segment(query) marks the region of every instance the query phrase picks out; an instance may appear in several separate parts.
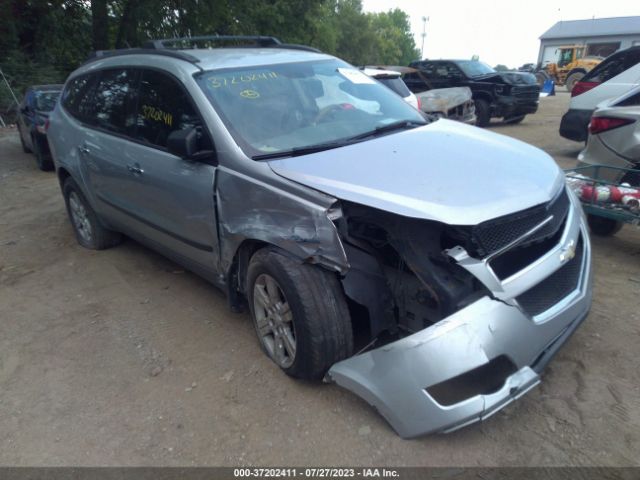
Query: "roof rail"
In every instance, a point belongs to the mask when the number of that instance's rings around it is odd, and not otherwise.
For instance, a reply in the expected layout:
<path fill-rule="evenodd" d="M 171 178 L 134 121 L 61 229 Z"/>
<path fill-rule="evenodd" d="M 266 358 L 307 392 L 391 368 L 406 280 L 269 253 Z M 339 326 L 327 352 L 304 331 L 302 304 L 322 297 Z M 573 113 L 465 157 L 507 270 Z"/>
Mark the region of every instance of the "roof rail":
<path fill-rule="evenodd" d="M 158 50 L 151 48 L 127 48 L 129 49 L 105 50 L 100 50 L 93 52 L 83 64 L 84 65 L 104 58 L 129 55 L 142 54 L 147 54 L 165 56 L 180 59 L 194 64 L 200 61 L 198 58 L 185 52 L 170 49 Z"/>
<path fill-rule="evenodd" d="M 212 43 L 230 43 L 235 42 L 252 44 L 261 47 L 270 47 L 282 45 L 279 39 L 271 36 L 241 36 L 219 35 L 208 35 L 204 36 L 200 36 L 162 39 L 154 40 L 149 41 L 143 44 L 143 48 L 154 49 L 181 48 L 189 48 L 184 44 L 191 44 L 192 49 L 194 43 L 203 42 L 208 42 L 210 47 Z"/>
<path fill-rule="evenodd" d="M 246 47 L 279 48 L 308 51 L 321 53 L 319 49 L 304 45 L 282 43 L 278 38 L 271 36 L 245 36 L 215 35 L 200 36 L 151 40 L 143 44 L 143 48 L 160 50 L 195 48 L 195 44 L 204 43 L 207 48 L 215 48 L 213 44 L 235 43 L 234 47 Z"/>

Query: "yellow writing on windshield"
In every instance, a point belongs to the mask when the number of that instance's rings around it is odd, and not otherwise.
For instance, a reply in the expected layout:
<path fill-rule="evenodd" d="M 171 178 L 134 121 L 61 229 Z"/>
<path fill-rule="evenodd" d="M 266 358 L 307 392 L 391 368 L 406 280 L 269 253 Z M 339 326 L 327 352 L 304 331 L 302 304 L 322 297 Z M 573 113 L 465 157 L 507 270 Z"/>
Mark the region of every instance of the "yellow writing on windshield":
<path fill-rule="evenodd" d="M 209 83 L 212 88 L 219 88 L 225 86 L 230 86 L 249 82 L 270 80 L 280 78 L 276 72 L 264 72 L 262 73 L 258 73 L 238 75 L 222 77 L 213 77 L 209 79 Z"/>
<path fill-rule="evenodd" d="M 160 109 L 147 105 L 142 105 L 141 108 L 142 114 L 144 118 L 158 122 L 162 122 L 168 126 L 172 126 L 173 121 L 172 114 L 164 111 Z"/>

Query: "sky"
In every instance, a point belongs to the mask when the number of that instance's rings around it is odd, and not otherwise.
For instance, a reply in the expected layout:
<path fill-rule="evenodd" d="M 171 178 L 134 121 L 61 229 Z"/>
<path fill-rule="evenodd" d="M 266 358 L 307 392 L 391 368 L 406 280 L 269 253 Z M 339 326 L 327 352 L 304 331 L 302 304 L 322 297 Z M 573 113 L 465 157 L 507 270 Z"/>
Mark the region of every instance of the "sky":
<path fill-rule="evenodd" d="M 514 0 L 441 0 L 437 1 L 417 0 L 363 0 L 364 11 L 378 12 L 400 7 L 410 16 L 417 47 L 421 49 L 423 25 L 422 17 L 428 17 L 424 47 L 424 58 L 450 58 L 469 59 L 475 54 L 491 66 L 501 64 L 514 68 L 526 63 L 535 63 L 538 57 L 539 37 L 559 20 L 570 20 L 640 15 L 640 0 L 536 0 L 532 1 Z"/>

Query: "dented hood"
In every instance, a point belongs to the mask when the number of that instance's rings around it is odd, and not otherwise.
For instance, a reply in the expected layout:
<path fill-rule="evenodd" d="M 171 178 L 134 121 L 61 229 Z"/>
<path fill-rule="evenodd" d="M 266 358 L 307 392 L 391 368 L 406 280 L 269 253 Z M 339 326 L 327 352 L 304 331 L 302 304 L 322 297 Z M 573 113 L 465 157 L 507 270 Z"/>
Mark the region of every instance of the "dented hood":
<path fill-rule="evenodd" d="M 549 201 L 564 182 L 562 172 L 551 157 L 542 151 L 528 144 L 478 128 L 443 119 L 425 126 L 339 148 L 308 155 L 269 161 L 272 170 L 281 176 L 344 200 L 410 217 L 434 220 L 457 225 L 472 225 Z"/>
<path fill-rule="evenodd" d="M 473 78 L 474 81 L 482 82 L 481 81 L 493 83 L 504 83 L 514 85 L 537 85 L 536 77 L 533 74 L 525 72 L 515 72 L 509 71 L 507 72 L 498 72 L 475 76 Z"/>

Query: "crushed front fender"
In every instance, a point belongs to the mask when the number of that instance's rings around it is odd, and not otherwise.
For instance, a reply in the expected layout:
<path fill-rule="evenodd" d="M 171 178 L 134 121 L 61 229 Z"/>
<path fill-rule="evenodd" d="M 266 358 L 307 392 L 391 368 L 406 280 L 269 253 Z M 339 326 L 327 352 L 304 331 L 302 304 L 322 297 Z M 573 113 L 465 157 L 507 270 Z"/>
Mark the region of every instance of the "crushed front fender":
<path fill-rule="evenodd" d="M 539 383 L 539 372 L 587 315 L 591 304 L 591 273 L 588 251 L 585 256 L 580 287 L 569 303 L 544 321 L 536 321 L 517 307 L 489 297 L 484 297 L 434 325 L 402 339 L 335 364 L 328 372 L 327 379 L 355 393 L 377 409 L 387 420 L 400 436 L 407 438 L 435 432 L 447 432 L 486 418 L 525 393 Z M 455 388 L 463 380 L 468 398 L 448 398 L 442 395 L 442 386 Z"/>

